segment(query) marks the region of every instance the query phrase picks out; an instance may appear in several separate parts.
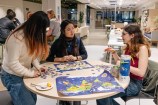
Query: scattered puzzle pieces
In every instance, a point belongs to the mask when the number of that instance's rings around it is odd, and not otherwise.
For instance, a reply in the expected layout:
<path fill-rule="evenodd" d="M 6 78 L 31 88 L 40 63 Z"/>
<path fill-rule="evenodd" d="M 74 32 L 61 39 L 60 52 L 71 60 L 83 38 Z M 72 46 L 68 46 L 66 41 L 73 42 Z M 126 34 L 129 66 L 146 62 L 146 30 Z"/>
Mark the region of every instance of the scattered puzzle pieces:
<path fill-rule="evenodd" d="M 48 75 L 49 77 L 49 75 L 53 78 L 55 76 L 57 76 L 56 69 L 50 67 L 49 66 L 45 72 L 45 70 L 41 70 L 41 78 L 46 79 Z"/>
<path fill-rule="evenodd" d="M 86 69 L 91 68 L 95 68 L 93 66 L 86 61 L 75 61 L 73 62 L 69 62 L 57 64 L 54 64 L 55 68 L 56 66 L 57 71 L 62 72 L 60 71 L 65 71 L 78 70 Z"/>

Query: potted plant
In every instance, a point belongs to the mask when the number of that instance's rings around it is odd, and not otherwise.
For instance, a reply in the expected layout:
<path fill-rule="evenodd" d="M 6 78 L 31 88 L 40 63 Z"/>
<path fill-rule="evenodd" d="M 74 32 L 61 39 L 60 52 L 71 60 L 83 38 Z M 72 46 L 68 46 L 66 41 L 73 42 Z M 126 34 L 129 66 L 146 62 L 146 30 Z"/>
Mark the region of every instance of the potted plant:
<path fill-rule="evenodd" d="M 84 21 L 83 19 L 84 15 L 85 14 L 81 11 L 80 11 L 79 15 L 79 19 L 80 27 L 81 25 Z"/>
<path fill-rule="evenodd" d="M 140 25 L 141 27 L 141 16 L 135 19 L 137 21 L 135 21 L 139 27 Z"/>

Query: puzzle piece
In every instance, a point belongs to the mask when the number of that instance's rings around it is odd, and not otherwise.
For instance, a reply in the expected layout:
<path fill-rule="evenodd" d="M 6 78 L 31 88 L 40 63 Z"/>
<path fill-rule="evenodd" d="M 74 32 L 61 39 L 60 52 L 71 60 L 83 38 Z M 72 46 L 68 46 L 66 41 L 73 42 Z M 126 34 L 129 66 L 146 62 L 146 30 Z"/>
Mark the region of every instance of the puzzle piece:
<path fill-rule="evenodd" d="M 91 68 L 95 68 L 93 66 L 86 61 L 75 61 L 73 62 L 69 62 L 57 64 L 54 64 L 55 68 L 56 66 L 57 71 L 62 72 L 60 71 L 65 71 L 78 70 L 86 69 Z"/>
<path fill-rule="evenodd" d="M 55 76 L 57 76 L 57 74 L 55 70 L 57 70 L 50 67 L 49 66 L 45 72 L 45 70 L 41 70 L 41 78 L 46 79 L 48 75 L 49 77 L 49 75 L 53 78 Z"/>

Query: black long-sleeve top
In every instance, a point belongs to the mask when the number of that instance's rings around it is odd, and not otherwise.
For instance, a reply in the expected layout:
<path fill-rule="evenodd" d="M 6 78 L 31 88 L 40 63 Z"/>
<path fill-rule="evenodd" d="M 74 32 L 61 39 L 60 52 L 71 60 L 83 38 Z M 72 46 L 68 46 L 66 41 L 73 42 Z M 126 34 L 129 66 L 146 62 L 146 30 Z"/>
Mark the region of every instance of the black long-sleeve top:
<path fill-rule="evenodd" d="M 60 42 L 61 44 L 61 40 L 59 37 L 53 44 L 51 47 L 49 56 L 48 57 L 46 60 L 46 61 L 51 62 L 53 62 L 56 56 L 57 57 L 62 57 L 66 55 L 63 55 L 63 47 L 61 47 Z M 87 58 L 88 54 L 87 56 L 87 52 L 81 39 L 77 39 L 79 40 L 77 41 L 79 49 L 78 48 L 79 52 L 79 55 L 77 56 L 81 56 L 83 60 Z M 67 50 L 69 46 L 66 46 Z M 70 40 L 69 43 L 71 43 Z M 77 55 L 72 55 L 75 56 Z M 68 55 L 70 55 L 69 53 Z"/>

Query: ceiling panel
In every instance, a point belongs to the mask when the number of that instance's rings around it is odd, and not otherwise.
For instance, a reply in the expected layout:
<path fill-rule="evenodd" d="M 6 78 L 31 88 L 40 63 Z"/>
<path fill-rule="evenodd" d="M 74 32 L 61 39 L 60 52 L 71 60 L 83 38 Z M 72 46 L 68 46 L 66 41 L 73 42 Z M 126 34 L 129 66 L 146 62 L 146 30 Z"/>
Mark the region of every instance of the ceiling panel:
<path fill-rule="evenodd" d="M 79 2 L 84 3 L 88 3 L 89 6 L 92 6 L 98 8 L 115 8 L 115 6 L 116 4 L 116 7 L 121 8 L 136 8 L 143 5 L 147 3 L 156 2 L 158 2 L 158 0 L 78 0 Z"/>

